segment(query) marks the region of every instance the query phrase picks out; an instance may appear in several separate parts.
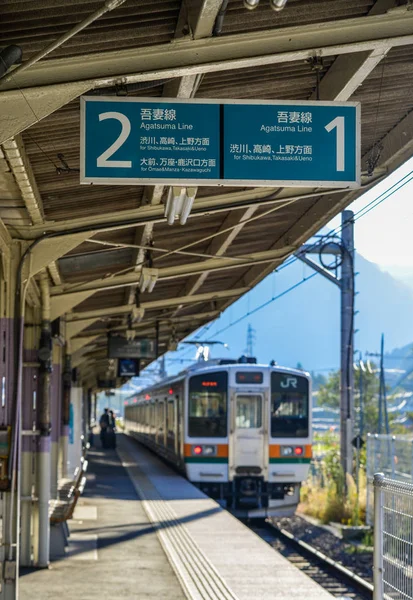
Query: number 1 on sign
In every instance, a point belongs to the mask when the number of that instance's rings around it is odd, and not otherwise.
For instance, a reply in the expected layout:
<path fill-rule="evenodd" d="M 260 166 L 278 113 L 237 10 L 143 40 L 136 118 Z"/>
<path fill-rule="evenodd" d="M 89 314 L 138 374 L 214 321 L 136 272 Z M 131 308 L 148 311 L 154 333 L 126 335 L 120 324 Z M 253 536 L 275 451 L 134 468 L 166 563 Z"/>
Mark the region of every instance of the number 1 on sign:
<path fill-rule="evenodd" d="M 325 126 L 326 131 L 329 132 L 336 128 L 336 170 L 340 172 L 345 171 L 345 118 L 342 116 L 338 116 Z"/>

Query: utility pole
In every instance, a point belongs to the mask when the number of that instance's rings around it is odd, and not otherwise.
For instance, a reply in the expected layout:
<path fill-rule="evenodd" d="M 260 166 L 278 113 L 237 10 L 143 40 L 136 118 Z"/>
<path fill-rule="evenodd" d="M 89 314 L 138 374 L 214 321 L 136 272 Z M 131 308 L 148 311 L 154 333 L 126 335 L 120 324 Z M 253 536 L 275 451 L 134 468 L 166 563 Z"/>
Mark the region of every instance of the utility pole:
<path fill-rule="evenodd" d="M 354 223 L 352 211 L 342 211 L 342 232 L 341 236 L 342 252 L 341 277 L 340 281 L 341 297 L 341 334 L 340 353 L 341 357 L 340 384 L 340 450 L 341 464 L 345 474 L 352 474 L 352 444 L 354 425 L 354 385 L 353 362 L 354 334 Z"/>
<path fill-rule="evenodd" d="M 299 259 L 339 287 L 341 296 L 340 310 L 341 322 L 340 353 L 340 461 L 345 477 L 344 484 L 346 488 L 346 474 L 352 474 L 352 467 L 353 449 L 352 445 L 354 426 L 354 377 L 353 370 L 354 324 L 354 215 L 352 211 L 342 211 L 342 228 L 341 239 L 337 240 L 333 238 L 325 243 L 304 245 L 295 255 Z M 333 265 L 326 265 L 323 261 L 324 255 L 334 255 L 340 262 Z M 317 254 L 321 263 L 316 262 L 306 255 Z M 339 265 L 341 266 L 339 278 L 337 274 Z M 335 275 L 331 272 L 335 270 Z"/>
<path fill-rule="evenodd" d="M 378 434 L 381 434 L 383 429 L 383 422 L 384 420 L 385 432 L 388 436 L 390 434 L 389 421 L 388 416 L 387 399 L 384 364 L 384 334 L 381 335 L 381 346 L 380 353 L 373 353 L 369 352 L 367 356 L 380 357 L 379 380 L 378 409 L 378 426 L 377 430 Z"/>
<path fill-rule="evenodd" d="M 379 408 L 378 429 L 378 433 L 381 434 L 383 426 L 383 417 L 384 415 L 385 432 L 388 436 L 390 432 L 388 415 L 387 404 L 387 399 L 385 379 L 384 362 L 384 334 L 382 334 L 381 339 L 380 364 L 379 396 Z"/>
<path fill-rule="evenodd" d="M 247 356 L 252 357 L 254 356 L 254 349 L 255 335 L 255 331 L 251 325 L 252 324 L 248 324 L 247 333 L 247 345 L 246 352 Z"/>

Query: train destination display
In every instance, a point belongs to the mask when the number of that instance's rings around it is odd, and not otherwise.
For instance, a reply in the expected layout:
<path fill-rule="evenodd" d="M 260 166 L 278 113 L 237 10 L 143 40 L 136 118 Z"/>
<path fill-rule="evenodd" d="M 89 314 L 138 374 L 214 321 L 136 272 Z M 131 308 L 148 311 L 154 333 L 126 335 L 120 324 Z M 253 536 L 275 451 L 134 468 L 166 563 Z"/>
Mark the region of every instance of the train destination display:
<path fill-rule="evenodd" d="M 127 98 L 81 97 L 81 183 L 132 185 L 160 183 L 174 185 L 197 185 L 266 186 L 271 185 L 296 186 L 357 187 L 360 183 L 360 104 L 350 102 L 302 102 L 182 100 Z"/>

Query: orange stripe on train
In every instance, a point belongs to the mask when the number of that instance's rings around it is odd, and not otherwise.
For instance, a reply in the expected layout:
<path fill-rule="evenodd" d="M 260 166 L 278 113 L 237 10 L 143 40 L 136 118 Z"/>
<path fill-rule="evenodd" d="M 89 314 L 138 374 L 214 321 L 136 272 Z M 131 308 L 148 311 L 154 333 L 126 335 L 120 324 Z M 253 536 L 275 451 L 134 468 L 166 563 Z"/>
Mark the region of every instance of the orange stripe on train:
<path fill-rule="evenodd" d="M 217 447 L 217 452 L 216 456 L 218 457 L 227 458 L 228 456 L 228 445 L 226 444 L 218 444 Z M 214 444 L 185 444 L 184 447 L 184 456 L 187 457 L 191 457 L 192 455 L 192 447 L 199 445 L 216 445 Z"/>
<path fill-rule="evenodd" d="M 275 444 L 270 444 L 269 449 L 269 458 L 281 458 L 281 449 L 280 451 L 281 445 Z M 312 445 L 290 444 L 281 444 L 288 446 L 302 446 L 304 449 L 304 453 L 301 458 L 312 458 Z M 291 458 L 296 458 L 296 456 L 292 454 Z M 288 457 L 282 457 L 284 458 L 288 461 Z"/>

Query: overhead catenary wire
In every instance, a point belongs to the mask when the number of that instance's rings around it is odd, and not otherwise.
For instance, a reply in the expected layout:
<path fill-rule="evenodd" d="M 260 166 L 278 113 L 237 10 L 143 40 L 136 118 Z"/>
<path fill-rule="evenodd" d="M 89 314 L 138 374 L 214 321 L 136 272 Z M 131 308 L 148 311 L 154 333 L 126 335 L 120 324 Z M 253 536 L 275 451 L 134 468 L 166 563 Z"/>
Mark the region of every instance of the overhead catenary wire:
<path fill-rule="evenodd" d="M 367 214 L 383 202 L 392 196 L 406 185 L 413 180 L 413 170 L 400 179 L 394 184 L 383 192 L 377 197 L 359 210 L 353 217 L 355 222 Z M 280 294 L 268 300 L 251 311 L 249 311 L 225 327 L 213 333 L 214 336 L 219 335 L 248 317 L 264 308 L 276 300 L 282 297 L 295 289 L 310 279 L 316 276 L 319 273 L 314 273 L 309 276 L 296 283 Z M 310 247 L 315 248 L 330 238 L 337 236 L 341 231 L 344 225 L 340 225 L 317 241 Z M 296 262 L 298 260 L 295 256 L 275 270 L 277 272 Z M 214 322 L 208 325 L 212 326 Z"/>

